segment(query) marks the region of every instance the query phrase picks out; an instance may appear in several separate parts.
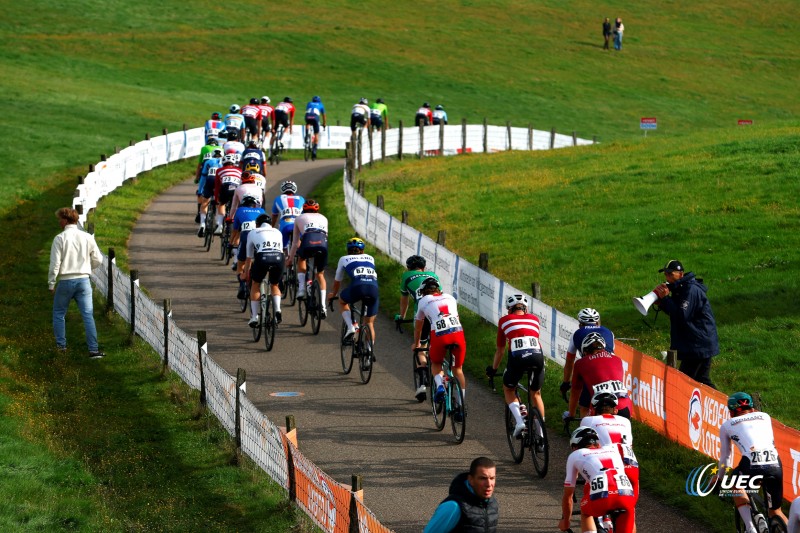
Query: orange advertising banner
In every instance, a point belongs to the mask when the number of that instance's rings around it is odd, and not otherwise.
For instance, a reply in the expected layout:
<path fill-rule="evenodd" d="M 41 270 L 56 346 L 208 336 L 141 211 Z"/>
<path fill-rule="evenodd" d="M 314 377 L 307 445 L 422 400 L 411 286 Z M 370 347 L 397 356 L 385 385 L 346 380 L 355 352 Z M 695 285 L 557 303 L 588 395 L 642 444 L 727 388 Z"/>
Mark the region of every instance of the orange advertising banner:
<path fill-rule="evenodd" d="M 635 350 L 622 342 L 615 341 L 615 352 L 623 361 L 625 383 L 629 391 L 633 405 L 633 418 L 648 425 L 671 440 L 698 451 L 717 461 L 720 457 L 720 447 L 719 428 L 730 416 L 727 407 L 727 394 L 710 388 L 691 379 L 677 370 L 652 357 Z M 798 469 L 800 462 L 800 432 L 773 419 L 773 428 L 776 446 L 783 465 L 784 498 L 790 501 L 800 494 L 800 476 Z"/>
<path fill-rule="evenodd" d="M 361 533 L 391 533 L 391 530 L 382 525 L 372 512 L 364 505 L 360 498 L 356 497 L 355 500 L 358 518 L 358 531 Z"/>

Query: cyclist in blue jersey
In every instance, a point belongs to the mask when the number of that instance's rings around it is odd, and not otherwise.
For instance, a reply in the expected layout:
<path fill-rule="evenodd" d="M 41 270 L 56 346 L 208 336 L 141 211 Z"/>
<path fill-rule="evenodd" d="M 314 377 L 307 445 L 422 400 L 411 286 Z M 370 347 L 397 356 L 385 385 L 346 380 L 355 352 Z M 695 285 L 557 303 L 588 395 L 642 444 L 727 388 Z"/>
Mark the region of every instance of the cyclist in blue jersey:
<path fill-rule="evenodd" d="M 319 96 L 314 96 L 311 101 L 307 103 L 305 114 L 305 121 L 306 125 L 311 125 L 313 129 L 312 148 L 312 160 L 316 160 L 320 129 L 320 118 L 321 120 L 322 129 L 327 127 L 327 121 L 325 109 Z"/>
<path fill-rule="evenodd" d="M 265 171 L 264 163 L 266 159 L 266 157 L 262 149 L 258 147 L 257 140 L 253 137 L 247 144 L 241 156 L 241 165 L 243 170 L 248 169 L 252 172 L 254 171 L 259 174 L 264 175 Z"/>
<path fill-rule="evenodd" d="M 363 319 L 370 329 L 372 334 L 373 344 L 375 340 L 374 321 L 378 311 L 379 301 L 378 283 L 374 257 L 364 253 L 365 245 L 364 241 L 356 236 L 346 242 L 347 255 L 340 258 L 335 275 L 333 288 L 328 297 L 329 301 L 339 293 L 340 287 L 346 273 L 350 279 L 350 285 L 340 293 L 340 301 L 343 320 L 348 328 L 345 337 L 352 337 L 356 331 L 356 326 L 353 322 L 350 305 L 362 300 L 366 305 L 366 310 Z"/>
<path fill-rule="evenodd" d="M 237 141 L 241 142 L 244 138 L 244 131 L 245 123 L 244 116 L 240 113 L 241 109 L 239 105 L 235 104 L 230 106 L 230 112 L 224 117 L 223 121 L 225 125 L 226 137 L 229 141 Z"/>
<path fill-rule="evenodd" d="M 302 209 L 305 202 L 305 198 L 297 194 L 297 184 L 292 181 L 284 181 L 281 185 L 281 195 L 275 198 L 272 206 L 271 221 L 273 227 L 277 227 L 283 235 L 283 243 L 284 253 L 288 253 L 289 244 L 293 234 L 295 218 L 302 214 Z"/>
<path fill-rule="evenodd" d="M 435 106 L 433 113 L 433 119 L 432 121 L 433 125 L 438 125 L 442 124 L 447 125 L 448 123 L 448 119 L 447 114 L 442 105 L 440 104 Z"/>
<path fill-rule="evenodd" d="M 264 209 L 259 206 L 259 202 L 257 198 L 248 194 L 243 199 L 240 206 L 236 211 L 233 221 L 233 228 L 231 236 L 231 242 L 234 247 L 238 245 L 237 256 L 237 279 L 239 283 L 239 290 L 236 298 L 243 300 L 247 298 L 247 293 L 245 280 L 242 275 L 246 259 L 247 241 L 248 235 L 250 231 L 256 228 L 255 221 L 259 216 L 265 214 Z"/>
<path fill-rule="evenodd" d="M 214 189 L 216 173 L 217 168 L 221 167 L 222 149 L 216 146 L 214 149 L 204 161 L 201 168 L 197 191 L 198 197 L 198 217 L 195 222 L 200 224 L 197 234 L 200 238 L 204 238 L 205 224 L 210 199 L 214 194 Z"/>
<path fill-rule="evenodd" d="M 589 334 L 593 332 L 600 333 L 604 340 L 606 345 L 605 350 L 612 353 L 614 352 L 614 334 L 607 328 L 600 325 L 600 315 L 594 308 L 585 308 L 580 310 L 577 316 L 579 323 L 579 328 L 574 332 L 567 350 L 566 359 L 563 374 L 563 381 L 560 387 L 562 394 L 566 394 L 566 391 L 570 390 L 573 370 L 577 354 L 583 355 L 580 351 L 580 347 L 584 338 Z M 586 406 L 591 397 L 582 398 Z"/>

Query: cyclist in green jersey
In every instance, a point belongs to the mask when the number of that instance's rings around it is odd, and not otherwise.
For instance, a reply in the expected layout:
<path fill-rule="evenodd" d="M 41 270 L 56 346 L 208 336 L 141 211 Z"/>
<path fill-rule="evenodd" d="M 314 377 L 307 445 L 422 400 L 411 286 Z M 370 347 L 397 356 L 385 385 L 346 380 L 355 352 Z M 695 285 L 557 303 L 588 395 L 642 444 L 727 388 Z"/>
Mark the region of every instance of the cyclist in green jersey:
<path fill-rule="evenodd" d="M 213 139 L 209 139 L 208 143 L 202 147 L 198 159 L 198 164 L 196 170 L 194 183 L 196 184 L 200 183 L 201 173 L 205 161 L 211 157 L 214 150 L 219 148 L 219 144 L 217 139 L 211 138 Z M 201 216 L 201 208 L 203 203 L 202 190 L 197 190 L 197 210 L 195 219 L 195 223 L 199 223 Z M 219 116 L 217 112 L 215 115 Z"/>
<path fill-rule="evenodd" d="M 379 130 L 383 128 L 389 129 L 390 127 L 388 119 L 388 108 L 384 102 L 383 98 L 378 98 L 370 107 L 371 122 L 374 128 Z"/>
<path fill-rule="evenodd" d="M 416 316 L 418 303 L 422 296 L 419 292 L 422 283 L 429 278 L 433 278 L 440 282 L 438 275 L 431 271 L 425 271 L 426 261 L 422 256 L 412 255 L 406 261 L 407 271 L 403 273 L 400 284 L 400 313 L 394 316 L 396 321 L 404 320 L 412 298 L 414 303 L 413 315 Z M 420 383 L 424 383 L 414 392 L 418 401 L 424 401 L 427 392 L 425 384 L 426 370 L 424 356 L 420 362 L 419 354 L 417 361 L 417 371 L 420 375 Z M 430 322 L 425 320 L 421 339 L 422 343 L 426 343 L 430 333 Z"/>

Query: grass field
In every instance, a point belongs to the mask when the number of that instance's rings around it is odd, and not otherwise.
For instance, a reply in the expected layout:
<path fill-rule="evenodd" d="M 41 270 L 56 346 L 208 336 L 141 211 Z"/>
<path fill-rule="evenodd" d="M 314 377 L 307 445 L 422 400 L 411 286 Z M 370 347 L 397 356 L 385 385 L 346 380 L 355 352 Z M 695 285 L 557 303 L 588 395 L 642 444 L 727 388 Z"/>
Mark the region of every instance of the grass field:
<path fill-rule="evenodd" d="M 519 166 L 536 165 L 540 180 L 550 175 L 549 189 L 529 191 L 588 211 L 600 206 L 578 194 L 578 188 L 607 188 L 632 202 L 603 206 L 618 213 L 615 232 L 599 236 L 596 246 L 611 248 L 615 239 L 628 238 L 623 221 L 652 232 L 665 249 L 605 254 L 613 272 L 626 264 L 620 256 L 632 255 L 621 292 L 627 297 L 647 291 L 658 279 L 654 271 L 674 252 L 710 282 L 717 317 L 742 329 L 736 351 L 740 359 L 771 350 L 785 366 L 792 362 L 783 355 L 796 337 L 796 315 L 767 313 L 774 301 L 785 310 L 797 285 L 792 240 L 777 243 L 770 223 L 796 227 L 796 213 L 789 208 L 797 182 L 793 143 L 800 104 L 795 96 L 800 68 L 800 5 L 790 0 L 771 2 L 768 7 L 748 2 L 608 2 L 525 2 L 468 0 L 406 4 L 331 1 L 270 6 L 247 0 L 232 7 L 214 2 L 87 0 L 47 2 L 9 3 L 0 24 L 0 90 L 4 96 L 0 124 L 7 133 L 7 170 L 0 179 L 6 193 L 0 199 L 0 234 L 7 245 L 0 259 L 0 392 L 9 427 L 5 438 L 29 453 L 34 464 L 18 468 L 43 472 L 39 481 L 53 496 L 6 505 L 0 518 L 21 528 L 100 530 L 112 517 L 136 528 L 175 508 L 142 507 L 143 492 L 123 483 L 108 491 L 110 472 L 147 474 L 135 455 L 110 454 L 94 461 L 103 441 L 45 438 L 66 430 L 58 420 L 67 412 L 88 416 L 88 407 L 111 395 L 103 383 L 109 376 L 78 360 L 54 361 L 50 356 L 50 298 L 44 287 L 50 238 L 58 231 L 51 212 L 70 201 L 77 177 L 101 156 L 144 136 L 199 125 L 209 113 L 266 93 L 275 100 L 290 94 L 300 105 L 316 93 L 323 97 L 332 123 L 347 121 L 350 107 L 359 97 L 386 98 L 392 123 L 410 121 L 422 101 L 444 104 L 452 119 L 516 124 L 598 137 L 604 146 L 553 154 L 474 157 L 462 172 L 490 185 L 496 164 L 525 180 Z M 565 310 L 593 300 L 616 329 L 636 331 L 626 305 L 615 301 L 594 270 L 569 278 L 569 265 L 587 256 L 551 237 L 550 259 L 538 254 L 531 276 L 543 283 L 545 300 Z M 683 235 L 674 225 L 657 224 L 652 201 L 667 215 L 669 201 L 697 200 L 694 186 L 712 187 L 707 170 L 724 161 L 735 182 L 710 191 L 715 201 L 755 175 L 745 199 L 730 197 Z M 129 353 L 119 338 L 105 348 L 119 358 L 119 379 L 136 379 L 152 365 L 138 347 Z M 621 15 L 627 27 L 621 53 L 601 51 L 600 22 Z M 571 221 L 563 239 L 582 228 L 573 210 L 553 213 L 535 196 L 529 203 L 540 225 Z M 732 240 L 701 256 L 705 239 L 737 234 L 753 225 L 770 229 L 744 240 Z M 158 381 L 148 397 L 114 397 L 141 409 L 169 396 Z M 148 201 L 143 196 L 114 233 L 99 238 L 125 243 L 124 227 Z M 643 144 L 638 124 L 640 116 L 657 116 L 660 128 Z M 197 494 L 196 520 L 203 520 L 199 509 L 241 505 L 222 495 L 209 505 Z M 741 117 L 755 121 L 753 142 L 730 131 Z M 650 196 L 633 196 L 632 184 L 644 181 L 676 185 L 645 190 Z M 111 412 L 103 431 L 126 433 L 127 427 Z M 772 349 L 746 332 L 773 328 Z M 33 391 L 63 391 L 33 405 L 28 400 Z M 735 305 L 741 301 L 762 315 L 746 319 Z M 157 441 L 168 457 L 180 443 L 166 438 Z M 164 427 L 187 428 L 153 409 Z M 785 195 L 773 204 L 761 200 L 774 198 L 783 174 Z M 658 331 L 642 343 L 645 348 L 661 346 Z M 694 201 L 688 213 L 698 215 L 706 204 Z M 239 522 L 229 522 L 227 529 L 258 529 Z M 144 488 L 162 480 L 134 477 Z M 211 430 L 198 433 L 200 440 L 216 441 Z M 736 226 L 724 226 L 730 213 L 738 214 Z M 68 474 L 47 474 L 54 463 Z M 675 175 L 660 172 L 665 158 Z M 775 138 L 757 137 L 771 129 L 779 132 Z M 753 248 L 745 263 L 732 261 Z M 747 270 L 717 267 L 746 264 Z M 492 269 L 502 261 L 492 252 Z M 703 230 L 711 219 L 714 236 Z M 17 487 L 3 483 L 6 494 Z M 502 193 L 500 185 L 485 191 Z"/>

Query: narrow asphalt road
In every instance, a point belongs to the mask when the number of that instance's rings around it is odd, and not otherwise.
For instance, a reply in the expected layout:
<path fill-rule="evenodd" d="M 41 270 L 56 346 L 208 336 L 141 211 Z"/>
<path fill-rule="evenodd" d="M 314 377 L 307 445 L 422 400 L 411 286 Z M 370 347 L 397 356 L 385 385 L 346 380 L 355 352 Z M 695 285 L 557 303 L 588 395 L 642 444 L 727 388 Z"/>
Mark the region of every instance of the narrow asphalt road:
<path fill-rule="evenodd" d="M 501 531 L 557 532 L 568 442 L 562 435 L 551 435 L 550 471 L 545 479 L 538 479 L 528 455 L 520 466 L 512 463 L 504 432 L 502 399 L 472 377 L 467 396 L 468 416 L 465 443 L 452 445 L 449 426 L 442 432 L 435 431 L 427 402 L 420 404 L 413 397 L 410 354 L 411 335 L 396 333 L 393 322 L 382 314 L 376 323 L 376 364 L 370 384 L 360 384 L 356 367 L 350 375 L 342 375 L 339 352 L 340 315 L 334 312 L 323 322 L 319 336 L 311 335 L 310 325 L 300 328 L 296 306 L 284 308 L 273 351 L 266 353 L 262 342 L 253 344 L 247 313 L 240 313 L 235 276 L 213 253 L 206 253 L 196 235 L 194 185 L 190 178 L 155 199 L 137 223 L 130 241 L 130 268 L 139 270 L 141 283 L 155 299 L 171 298 L 174 319 L 185 331 L 207 330 L 210 356 L 234 376 L 238 367 L 247 370 L 247 392 L 252 401 L 278 425 L 283 425 L 286 415 L 295 415 L 301 451 L 327 473 L 348 485 L 352 474 L 362 474 L 366 504 L 386 526 L 400 533 L 420 532 L 445 494 L 453 475 L 466 470 L 472 459 L 483 454 L 498 462 L 496 494 L 501 506 Z M 281 180 L 292 178 L 306 196 L 322 178 L 342 168 L 343 160 L 322 160 L 314 162 L 290 161 L 269 168 L 268 197 L 275 198 Z M 701 527 L 643 493 L 637 508 L 638 530 L 642 533 L 701 531 Z M 302 392 L 296 397 L 271 397 L 274 392 Z M 398 301 L 381 302 L 382 309 L 394 312 Z M 561 405 L 551 408 L 550 417 L 560 415 Z M 345 207 L 322 205 L 322 212 Z M 381 283 L 397 284 L 397 280 L 380 279 Z"/>

